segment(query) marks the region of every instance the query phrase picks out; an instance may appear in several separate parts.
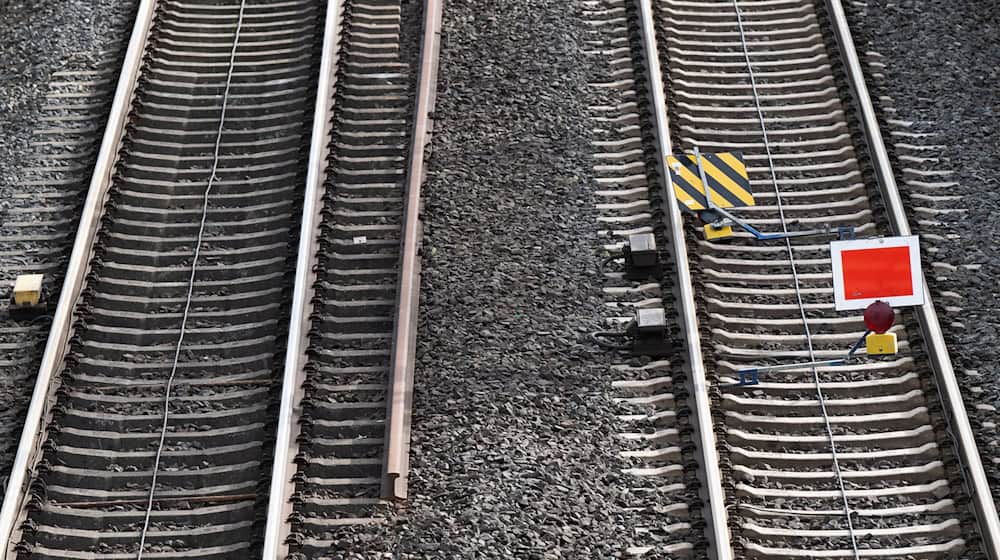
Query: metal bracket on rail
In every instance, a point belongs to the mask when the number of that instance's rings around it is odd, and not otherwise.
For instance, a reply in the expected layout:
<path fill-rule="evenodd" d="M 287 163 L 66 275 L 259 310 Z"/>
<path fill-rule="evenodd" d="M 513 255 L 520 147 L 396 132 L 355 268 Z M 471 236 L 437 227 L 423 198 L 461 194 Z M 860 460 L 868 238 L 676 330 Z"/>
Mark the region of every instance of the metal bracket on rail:
<path fill-rule="evenodd" d="M 620 252 L 609 255 L 601 261 L 600 268 L 603 275 L 610 263 L 622 260 L 624 265 L 623 275 L 627 280 L 640 281 L 661 276 L 663 271 L 655 238 L 654 233 L 636 233 L 628 235 L 628 240 L 622 245 Z"/>
<path fill-rule="evenodd" d="M 780 240 L 794 238 L 816 236 L 832 236 L 842 241 L 855 239 L 854 227 L 839 227 L 835 229 L 828 226 L 820 229 L 770 233 L 763 233 L 748 223 L 740 219 L 725 209 L 714 207 L 699 213 L 699 218 L 706 222 L 705 229 L 707 238 L 711 239 L 731 236 L 732 227 L 736 226 L 753 235 L 755 239 L 762 241 Z M 719 217 L 713 216 L 712 213 L 717 213 Z"/>
<path fill-rule="evenodd" d="M 605 349 L 629 352 L 637 356 L 664 357 L 670 354 L 673 349 L 668 338 L 668 332 L 665 311 L 661 308 L 640 308 L 635 310 L 635 316 L 626 326 L 625 331 L 600 331 L 592 332 L 590 337 L 597 345 Z M 627 342 L 611 342 L 615 340 L 623 340 L 631 339 Z"/>

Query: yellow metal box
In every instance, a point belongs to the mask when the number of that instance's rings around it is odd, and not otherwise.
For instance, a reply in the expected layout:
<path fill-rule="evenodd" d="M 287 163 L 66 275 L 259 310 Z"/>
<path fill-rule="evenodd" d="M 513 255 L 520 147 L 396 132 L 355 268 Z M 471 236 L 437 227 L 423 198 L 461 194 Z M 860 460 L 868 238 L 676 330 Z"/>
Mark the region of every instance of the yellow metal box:
<path fill-rule="evenodd" d="M 869 355 L 889 355 L 897 353 L 897 337 L 895 333 L 889 333 L 879 334 L 873 333 L 866 336 L 866 350 Z"/>
<path fill-rule="evenodd" d="M 704 229 L 706 240 L 711 240 L 731 237 L 733 234 L 732 226 L 725 226 L 721 228 L 716 228 L 709 224 L 705 224 Z"/>
<path fill-rule="evenodd" d="M 42 292 L 42 287 L 44 275 L 40 274 L 24 274 L 17 277 L 14 287 L 13 302 L 15 306 L 35 306 L 40 303 Z"/>

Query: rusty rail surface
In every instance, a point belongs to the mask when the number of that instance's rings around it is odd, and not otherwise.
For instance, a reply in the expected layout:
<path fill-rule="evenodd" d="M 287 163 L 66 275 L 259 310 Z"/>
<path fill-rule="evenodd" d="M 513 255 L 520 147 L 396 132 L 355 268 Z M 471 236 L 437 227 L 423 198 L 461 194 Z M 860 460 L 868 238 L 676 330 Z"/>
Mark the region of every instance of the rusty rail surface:
<path fill-rule="evenodd" d="M 405 500 L 407 496 L 409 461 L 410 425 L 413 390 L 413 374 L 416 350 L 416 337 L 420 282 L 421 204 L 421 189 L 425 176 L 425 150 L 429 142 L 433 124 L 432 115 L 435 102 L 443 7 L 443 0 L 426 0 L 423 44 L 408 178 L 406 206 L 403 225 L 403 245 L 397 313 L 394 324 L 393 347 L 386 433 L 386 452 L 383 473 L 383 498 Z"/>

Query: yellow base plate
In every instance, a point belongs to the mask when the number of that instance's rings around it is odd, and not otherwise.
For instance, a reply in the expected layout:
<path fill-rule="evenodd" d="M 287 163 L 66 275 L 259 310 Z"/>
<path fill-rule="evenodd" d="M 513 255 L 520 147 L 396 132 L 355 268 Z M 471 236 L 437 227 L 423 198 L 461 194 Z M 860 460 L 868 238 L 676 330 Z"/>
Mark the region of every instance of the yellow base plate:
<path fill-rule="evenodd" d="M 889 355 L 897 353 L 897 337 L 895 333 L 873 334 L 875 333 L 866 336 L 866 350 L 869 355 Z"/>
<path fill-rule="evenodd" d="M 725 226 L 721 228 L 716 228 L 709 224 L 707 224 L 703 227 L 707 241 L 708 240 L 719 239 L 732 237 L 733 231 L 731 226 Z"/>

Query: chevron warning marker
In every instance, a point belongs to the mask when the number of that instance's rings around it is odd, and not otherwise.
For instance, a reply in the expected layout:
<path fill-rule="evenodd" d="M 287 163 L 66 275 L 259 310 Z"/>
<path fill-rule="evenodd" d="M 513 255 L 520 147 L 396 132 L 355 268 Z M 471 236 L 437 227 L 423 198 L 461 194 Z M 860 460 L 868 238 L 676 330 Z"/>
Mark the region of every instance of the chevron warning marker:
<path fill-rule="evenodd" d="M 701 153 L 702 163 L 711 193 L 712 204 L 717 207 L 727 208 L 753 206 L 755 204 L 745 164 L 741 154 L 736 152 Z M 692 154 L 685 154 L 678 157 L 668 155 L 667 160 L 673 190 L 679 202 L 691 211 L 708 210 L 705 197 L 705 189 L 700 178 L 696 156 Z"/>

